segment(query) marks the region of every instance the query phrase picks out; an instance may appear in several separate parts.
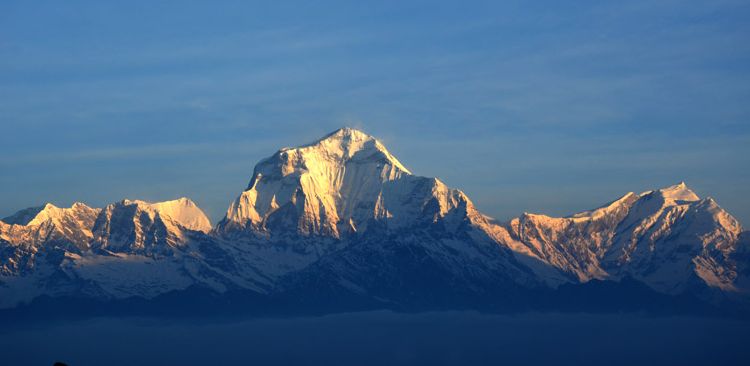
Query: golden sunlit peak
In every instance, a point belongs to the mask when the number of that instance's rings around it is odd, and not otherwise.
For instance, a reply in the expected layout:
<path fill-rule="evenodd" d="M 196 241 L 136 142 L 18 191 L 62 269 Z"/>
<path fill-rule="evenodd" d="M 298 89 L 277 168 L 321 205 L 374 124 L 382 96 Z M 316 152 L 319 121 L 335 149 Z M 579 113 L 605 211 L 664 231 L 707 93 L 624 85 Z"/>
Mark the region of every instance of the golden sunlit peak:
<path fill-rule="evenodd" d="M 371 136 L 360 130 L 354 128 L 348 127 L 342 127 L 326 135 L 315 143 L 316 144 L 327 140 L 336 139 L 348 140 L 355 141 L 377 140 Z"/>

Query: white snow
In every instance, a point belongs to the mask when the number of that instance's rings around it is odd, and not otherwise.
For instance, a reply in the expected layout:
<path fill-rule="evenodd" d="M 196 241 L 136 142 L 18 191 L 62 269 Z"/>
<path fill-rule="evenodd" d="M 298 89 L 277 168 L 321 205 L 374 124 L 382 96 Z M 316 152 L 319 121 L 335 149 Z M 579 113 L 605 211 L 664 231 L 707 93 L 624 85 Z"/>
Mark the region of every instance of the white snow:
<path fill-rule="evenodd" d="M 208 233 L 212 228 L 210 221 L 203 211 L 190 199 L 184 197 L 176 200 L 153 203 L 147 204 L 162 216 L 166 216 L 188 229 Z"/>
<path fill-rule="evenodd" d="M 355 129 L 343 128 L 316 142 L 296 148 L 285 148 L 258 164 L 248 187 L 231 205 L 220 227 L 223 231 L 232 231 L 238 228 L 250 227 L 257 232 L 271 232 L 274 224 L 282 223 L 282 230 L 308 235 L 324 235 L 339 237 L 349 232 L 366 230 L 370 220 L 386 222 L 389 227 L 399 227 L 411 224 L 413 220 L 420 217 L 421 210 L 434 198 L 438 204 L 436 214 L 441 217 L 468 199 L 459 191 L 450 189 L 437 179 L 418 177 L 411 174 L 378 140 Z"/>
<path fill-rule="evenodd" d="M 92 208 L 77 202 L 69 208 L 60 208 L 50 203 L 40 207 L 23 210 L 7 219 L 11 224 L 0 222 L 0 238 L 17 245 L 23 245 L 37 246 L 49 240 L 58 239 L 63 239 L 85 246 L 92 237 L 91 231 L 94 221 L 101 210 Z"/>
<path fill-rule="evenodd" d="M 665 200 L 672 202 L 677 202 L 681 201 L 688 202 L 697 201 L 701 199 L 691 190 L 687 186 L 684 181 L 678 184 L 658 190 L 659 194 L 665 198 Z"/>
<path fill-rule="evenodd" d="M 303 269 L 332 252 L 346 249 L 347 241 L 376 228 L 389 235 L 398 233 L 400 240 L 419 242 L 431 257 L 457 273 L 499 271 L 521 284 L 542 283 L 555 287 L 563 283 L 632 276 L 659 291 L 673 294 L 689 290 L 697 278 L 708 286 L 726 291 L 748 292 L 747 264 L 737 262 L 734 255 L 741 247 L 742 226 L 711 198 L 701 199 L 684 183 L 640 194 L 629 193 L 601 207 L 562 218 L 528 213 L 502 224 L 480 213 L 462 191 L 447 187 L 440 179 L 415 176 L 376 139 L 357 130 L 345 127 L 313 143 L 295 148 L 285 148 L 257 164 L 248 186 L 229 207 L 225 218 L 213 232 L 209 218 L 188 198 L 153 203 L 139 200 L 124 200 L 98 210 L 79 203 L 63 209 L 50 204 L 25 210 L 0 221 L 0 247 L 9 245 L 8 258 L 0 258 L 0 307 L 13 305 L 45 293 L 45 278 L 60 268 L 73 280 L 91 281 L 112 297 L 142 296 L 150 297 L 198 283 L 222 292 L 228 284 L 263 292 L 272 288 L 279 277 Z M 37 258 L 53 247 L 64 251 L 65 259 L 58 269 Z M 445 236 L 426 244 L 412 231 L 433 229 L 433 223 Z M 487 254 L 499 247 L 509 253 L 505 259 Z M 355 290 L 359 285 L 344 278 L 340 282 Z"/>
<path fill-rule="evenodd" d="M 573 274 L 582 282 L 592 279 L 618 278 L 627 275 L 642 281 L 657 290 L 668 293 L 679 293 L 688 289 L 693 273 L 701 278 L 707 286 L 729 290 L 738 290 L 734 285 L 737 264 L 730 259 L 732 253 L 738 249 L 738 236 L 743 231 L 738 222 L 710 198 L 702 200 L 682 182 L 675 185 L 637 195 L 630 193 L 600 208 L 561 218 L 530 214 L 511 220 L 508 225 L 512 235 L 499 240 L 513 250 L 541 260 L 563 272 Z"/>

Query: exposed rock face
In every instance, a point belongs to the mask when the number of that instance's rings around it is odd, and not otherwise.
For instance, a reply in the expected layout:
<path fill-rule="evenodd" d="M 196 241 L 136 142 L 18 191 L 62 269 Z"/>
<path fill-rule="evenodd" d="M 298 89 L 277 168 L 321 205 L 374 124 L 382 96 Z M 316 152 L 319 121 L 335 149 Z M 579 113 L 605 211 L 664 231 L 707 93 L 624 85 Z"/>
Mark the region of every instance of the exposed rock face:
<path fill-rule="evenodd" d="M 748 298 L 750 289 L 750 234 L 711 198 L 701 199 L 683 183 L 642 194 L 629 193 L 600 208 L 561 218 L 527 213 L 504 224 L 482 214 L 462 191 L 448 187 L 438 179 L 414 175 L 376 139 L 357 130 L 344 127 L 311 144 L 281 150 L 256 165 L 247 189 L 240 194 L 214 229 L 205 215 L 189 198 L 155 203 L 127 199 L 97 210 L 78 203 L 69 208 L 58 208 L 50 204 L 22 211 L 0 222 L 0 307 L 11 307 L 42 295 L 59 296 L 74 294 L 98 298 L 152 297 L 197 286 L 218 293 L 239 289 L 270 296 L 314 297 L 333 302 L 341 296 L 388 304 L 447 306 L 522 301 L 524 295 L 555 292 L 562 286 L 599 280 L 611 283 L 633 281 L 648 290 L 671 295 L 690 294 L 712 301 L 724 296 Z"/>
<path fill-rule="evenodd" d="M 26 209 L 0 221 L 0 237 L 14 244 L 29 246 L 36 246 L 46 243 L 53 243 L 71 248 L 75 247 L 81 250 L 87 249 L 88 242 L 92 237 L 91 229 L 101 209 L 91 208 L 81 203 L 75 203 L 69 208 L 60 208 L 48 203 L 40 207 Z"/>
<path fill-rule="evenodd" d="M 662 292 L 677 294 L 699 284 L 727 291 L 746 291 L 736 283 L 740 275 L 737 271 L 738 263 L 733 258 L 742 245 L 739 240 L 742 229 L 738 222 L 711 198 L 701 199 L 684 184 L 639 194 L 630 193 L 604 207 L 565 218 L 552 218 L 547 216 L 526 214 L 507 223 L 514 245 L 523 244 L 536 257 L 568 274 L 577 281 L 587 281 L 593 279 L 618 279 L 626 275 L 641 281 Z"/>
<path fill-rule="evenodd" d="M 410 226 L 421 220 L 437 220 L 470 203 L 462 192 L 447 187 L 437 179 L 414 176 L 376 139 L 357 130 L 346 128 L 337 131 L 312 144 L 296 148 L 285 148 L 257 164 L 248 188 L 233 202 L 218 229 L 223 233 L 244 230 L 266 235 L 295 233 L 304 236 L 328 236 L 338 238 L 367 230 L 370 226 L 393 229 Z"/>
<path fill-rule="evenodd" d="M 215 273 L 211 266 L 217 255 L 215 251 L 204 254 L 199 253 L 200 246 L 212 241 L 205 233 L 211 230 L 211 225 L 204 213 L 190 200 L 183 198 L 178 200 L 155 203 L 125 200 L 110 205 L 103 209 L 94 209 L 76 202 L 71 208 L 58 208 L 51 204 L 24 210 L 0 222 L 0 291 L 5 295 L 0 300 L 0 307 L 12 306 L 41 295 L 83 295 L 99 298 L 152 297 L 165 292 L 182 289 L 197 283 L 210 282 L 216 289 L 223 289 L 231 281 Z"/>
<path fill-rule="evenodd" d="M 251 237 L 273 243 L 273 252 L 284 253 L 277 263 L 292 263 L 281 271 L 277 265 L 256 258 L 253 265 L 275 277 L 290 276 L 324 258 L 325 270 L 342 269 L 339 273 L 326 275 L 339 277 L 340 282 L 356 283 L 352 276 L 366 273 L 367 260 L 355 260 L 355 256 L 368 256 L 372 261 L 402 263 L 402 258 L 395 258 L 399 251 L 409 247 L 421 253 L 421 260 L 435 261 L 433 270 L 446 276 L 457 271 L 467 272 L 457 266 L 474 266 L 473 274 L 483 273 L 488 281 L 536 283 L 524 266 L 516 261 L 509 250 L 498 245 L 494 238 L 497 227 L 475 209 L 473 204 L 463 192 L 448 187 L 438 179 L 415 176 L 405 167 L 376 139 L 354 129 L 345 128 L 335 132 L 314 143 L 297 148 L 285 148 L 257 164 L 248 187 L 234 202 L 217 228 L 217 233 L 227 240 L 236 241 Z M 250 241 L 247 245 L 257 252 L 268 252 L 267 244 Z M 312 277 L 324 274 L 308 274 L 321 265 L 307 269 L 305 276 Z M 362 268 L 347 268 L 355 261 Z M 394 267 L 390 275 L 398 275 Z M 369 282 L 378 282 L 374 276 Z M 385 274 L 382 268 L 376 273 Z"/>
<path fill-rule="evenodd" d="M 37 258 L 49 252 L 56 253 L 68 252 L 80 253 L 89 249 L 89 243 L 93 236 L 91 231 L 94 222 L 100 210 L 91 208 L 81 203 L 75 203 L 69 208 L 60 208 L 48 203 L 43 206 L 23 210 L 0 221 L 0 274 L 7 275 L 21 274 L 33 271 L 37 264 Z M 51 258 L 59 257 L 51 254 Z"/>
<path fill-rule="evenodd" d="M 94 239 L 92 246 L 96 249 L 117 252 L 138 254 L 169 253 L 171 248 L 179 247 L 186 244 L 185 231 L 196 231 L 206 233 L 211 230 L 210 222 L 203 212 L 191 201 L 185 197 L 177 200 L 156 203 L 152 203 L 136 200 L 126 200 L 107 206 L 99 216 L 93 227 Z"/>

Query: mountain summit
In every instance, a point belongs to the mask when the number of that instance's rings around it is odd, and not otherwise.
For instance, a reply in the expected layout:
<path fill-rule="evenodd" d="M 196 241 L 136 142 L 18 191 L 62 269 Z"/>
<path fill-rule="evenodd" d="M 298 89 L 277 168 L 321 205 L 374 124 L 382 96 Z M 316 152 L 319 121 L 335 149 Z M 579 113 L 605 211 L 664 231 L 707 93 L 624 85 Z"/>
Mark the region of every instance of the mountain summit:
<path fill-rule="evenodd" d="M 447 186 L 438 179 L 412 174 L 380 141 L 356 129 L 342 128 L 310 144 L 280 150 L 256 165 L 246 188 L 233 202 L 215 229 L 197 205 L 187 198 L 157 203 L 126 199 L 98 210 L 79 203 L 64 209 L 50 204 L 21 211 L 0 221 L 0 308 L 14 307 L 39 298 L 90 298 L 105 302 L 136 298 L 153 300 L 163 296 L 192 304 L 195 292 L 208 291 L 212 300 L 224 298 L 231 304 L 244 298 L 271 306 L 348 310 L 370 307 L 440 309 L 451 308 L 504 308 L 529 309 L 561 306 L 588 307 L 587 297 L 618 310 L 625 301 L 633 306 L 675 304 L 687 298 L 715 307 L 730 302 L 750 311 L 750 234 L 711 198 L 701 198 L 683 183 L 639 194 L 630 192 L 598 208 L 561 218 L 528 213 L 503 223 L 481 214 L 462 191 Z"/>
<path fill-rule="evenodd" d="M 426 215 L 443 216 L 468 200 L 460 191 L 449 189 L 437 179 L 415 176 L 394 157 L 380 141 L 358 130 L 344 127 L 313 143 L 294 148 L 282 149 L 256 166 L 247 189 L 233 202 L 219 226 L 220 232 L 250 231 L 259 235 L 288 234 L 332 236 L 336 238 L 362 232 L 373 226 L 395 228 L 410 224 Z"/>
<path fill-rule="evenodd" d="M 560 218 L 527 214 L 506 224 L 514 246 L 521 242 L 534 256 L 583 282 L 594 280 L 618 280 L 624 277 L 634 278 L 661 292 L 676 294 L 692 291 L 704 291 L 707 287 L 735 292 L 746 292 L 747 262 L 743 257 L 747 246 L 741 242 L 742 229 L 737 221 L 711 198 L 701 199 L 683 183 L 640 194 L 628 193 L 620 199 L 598 209 Z"/>

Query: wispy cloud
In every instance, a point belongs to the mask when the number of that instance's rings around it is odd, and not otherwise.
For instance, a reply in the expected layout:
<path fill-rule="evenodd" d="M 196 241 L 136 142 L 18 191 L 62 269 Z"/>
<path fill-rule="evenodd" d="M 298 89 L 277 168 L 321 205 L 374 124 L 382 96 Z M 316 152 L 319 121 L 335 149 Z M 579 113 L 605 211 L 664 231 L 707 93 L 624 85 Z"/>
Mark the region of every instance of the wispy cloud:
<path fill-rule="evenodd" d="M 47 151 L 43 153 L 16 154 L 11 156 L 7 154 L 0 156 L 0 165 L 10 167 L 17 165 L 60 163 L 71 163 L 91 161 L 117 161 L 134 162 L 144 158 L 158 160 L 167 157 L 180 157 L 186 159 L 191 159 L 197 156 L 212 156 L 220 154 L 234 153 L 238 154 L 245 153 L 258 153 L 269 154 L 276 150 L 268 150 L 267 146 L 272 146 L 279 141 L 268 141 L 262 142 L 257 140 L 252 143 L 230 142 L 197 143 L 189 144 L 171 144 L 136 146 L 132 145 L 126 146 L 101 147 L 62 151 Z"/>

